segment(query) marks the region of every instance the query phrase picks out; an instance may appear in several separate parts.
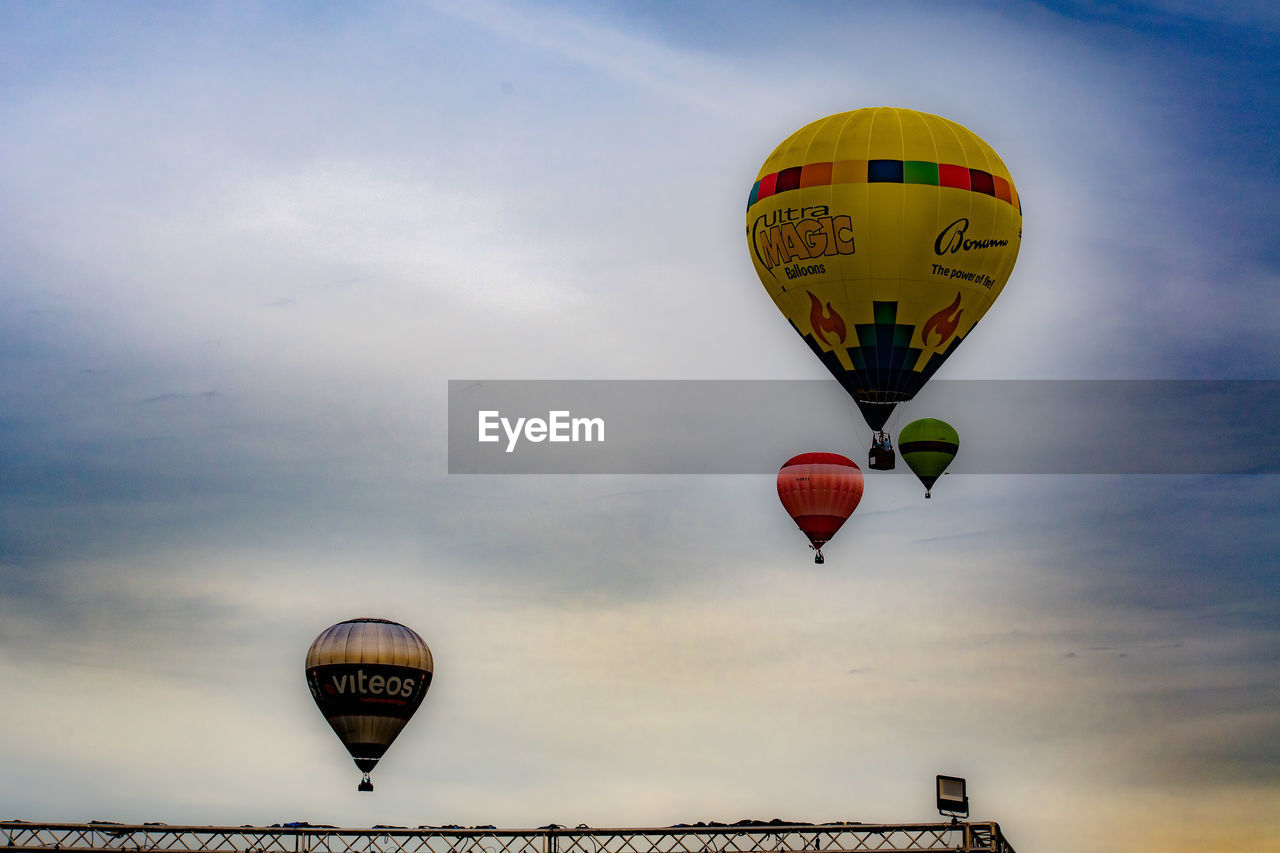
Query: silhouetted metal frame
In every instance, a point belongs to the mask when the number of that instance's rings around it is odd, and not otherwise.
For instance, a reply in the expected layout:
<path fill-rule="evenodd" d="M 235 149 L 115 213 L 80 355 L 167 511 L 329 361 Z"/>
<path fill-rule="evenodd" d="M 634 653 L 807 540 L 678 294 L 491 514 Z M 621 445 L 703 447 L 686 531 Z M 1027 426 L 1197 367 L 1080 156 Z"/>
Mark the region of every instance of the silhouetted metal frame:
<path fill-rule="evenodd" d="M 330 853 L 859 853 L 863 851 L 956 851 L 960 853 L 1015 853 L 995 822 L 973 822 L 909 824 L 738 825 L 653 828 L 564 828 L 518 829 L 417 827 L 376 827 L 365 829 L 322 827 L 234 827 L 138 825 L 107 823 L 65 824 L 0 821 L 3 842 L 9 850 L 64 851 L 68 853 Z"/>

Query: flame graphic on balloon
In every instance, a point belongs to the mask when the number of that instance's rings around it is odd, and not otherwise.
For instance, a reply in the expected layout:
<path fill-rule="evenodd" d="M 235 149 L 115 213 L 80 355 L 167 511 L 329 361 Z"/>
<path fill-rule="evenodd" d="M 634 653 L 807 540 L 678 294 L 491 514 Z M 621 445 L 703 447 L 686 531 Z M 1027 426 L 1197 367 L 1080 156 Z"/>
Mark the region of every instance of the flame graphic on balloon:
<path fill-rule="evenodd" d="M 819 299 L 810 292 L 806 291 L 811 301 L 810 323 L 815 336 L 825 344 L 832 344 L 825 337 L 824 332 L 835 334 L 841 344 L 845 341 L 847 331 L 843 318 L 827 303 L 824 309 Z"/>
<path fill-rule="evenodd" d="M 961 300 L 961 294 L 957 292 L 955 299 L 950 305 L 937 312 L 926 320 L 922 327 L 922 341 L 929 346 L 929 337 L 932 332 L 936 332 L 940 336 L 936 346 L 940 346 L 953 336 L 957 329 L 960 317 L 964 310 L 960 308 Z"/>

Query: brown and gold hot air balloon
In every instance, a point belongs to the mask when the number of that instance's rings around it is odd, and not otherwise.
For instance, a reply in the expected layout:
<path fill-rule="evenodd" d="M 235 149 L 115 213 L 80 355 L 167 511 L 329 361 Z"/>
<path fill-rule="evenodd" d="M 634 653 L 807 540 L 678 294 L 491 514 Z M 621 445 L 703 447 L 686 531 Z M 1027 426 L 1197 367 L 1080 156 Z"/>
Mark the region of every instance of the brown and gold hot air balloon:
<path fill-rule="evenodd" d="M 357 790 L 373 791 L 369 774 L 421 704 L 434 676 L 431 650 L 418 634 L 402 624 L 383 619 L 360 618 L 338 623 L 323 631 L 313 642 L 306 656 L 306 680 L 315 702 L 364 775 Z"/>

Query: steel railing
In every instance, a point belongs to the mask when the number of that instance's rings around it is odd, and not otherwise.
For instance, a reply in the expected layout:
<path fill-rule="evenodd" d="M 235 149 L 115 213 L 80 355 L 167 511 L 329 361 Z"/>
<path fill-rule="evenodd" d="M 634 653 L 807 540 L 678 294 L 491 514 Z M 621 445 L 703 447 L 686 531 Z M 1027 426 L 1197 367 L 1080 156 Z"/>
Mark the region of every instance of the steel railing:
<path fill-rule="evenodd" d="M 148 824 L 133 825 L 102 822 L 72 824 L 1 821 L 0 844 L 12 850 L 64 851 L 68 853 L 148 853 L 155 851 L 182 853 L 858 853 L 862 851 L 959 851 L 963 853 L 1015 853 L 994 822 L 883 824 L 840 823 L 815 825 L 748 822 L 736 824 L 683 825 L 661 828 L 567 828 L 553 825 L 535 829 L 509 829 L 445 826 L 346 828 L 300 824 L 265 827 L 225 827 Z"/>

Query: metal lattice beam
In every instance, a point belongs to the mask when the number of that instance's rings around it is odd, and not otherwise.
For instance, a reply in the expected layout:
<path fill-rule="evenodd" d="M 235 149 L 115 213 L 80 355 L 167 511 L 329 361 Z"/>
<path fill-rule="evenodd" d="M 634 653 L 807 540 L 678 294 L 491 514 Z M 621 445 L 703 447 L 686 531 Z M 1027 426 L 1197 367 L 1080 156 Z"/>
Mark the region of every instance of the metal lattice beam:
<path fill-rule="evenodd" d="M 489 827 L 381 827 L 354 829 L 300 825 L 265 827 L 207 827 L 152 824 L 132 825 L 98 822 L 83 824 L 44 824 L 10 821 L 0 822 L 0 842 L 13 851 L 64 851 L 68 853 L 277 853 L 860 853 L 864 851 L 957 851 L 961 853 L 1015 853 L 994 822 L 965 822 L 945 824 L 846 824 L 796 825 L 751 824 L 602 829 L 584 827 L 508 830 Z"/>

